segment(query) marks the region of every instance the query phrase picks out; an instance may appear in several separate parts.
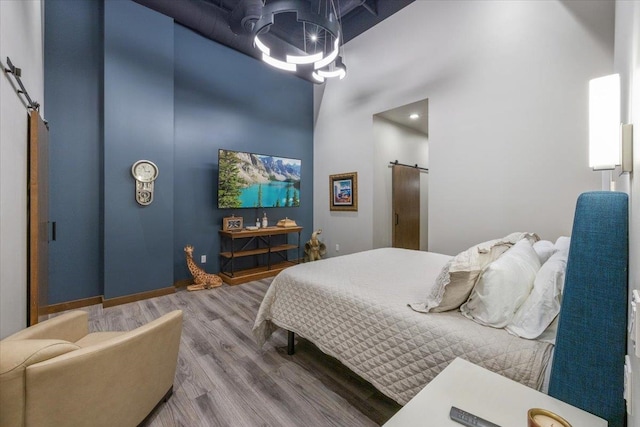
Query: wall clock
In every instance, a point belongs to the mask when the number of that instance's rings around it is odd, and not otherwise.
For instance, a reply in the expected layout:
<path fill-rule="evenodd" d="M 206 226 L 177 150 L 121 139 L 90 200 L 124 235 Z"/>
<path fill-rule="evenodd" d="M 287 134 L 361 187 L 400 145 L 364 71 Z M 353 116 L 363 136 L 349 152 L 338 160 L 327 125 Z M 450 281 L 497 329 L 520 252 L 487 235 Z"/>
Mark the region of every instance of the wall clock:
<path fill-rule="evenodd" d="M 138 160 L 133 165 L 131 169 L 132 174 L 135 180 L 135 193 L 136 201 L 141 205 L 145 206 L 151 204 L 153 200 L 154 186 L 154 181 L 158 178 L 159 170 L 156 164 L 148 160 Z"/>
<path fill-rule="evenodd" d="M 226 231 L 238 231 L 243 229 L 243 219 L 244 218 L 240 217 L 230 216 L 232 217 L 227 217 L 223 218 L 223 230 Z"/>

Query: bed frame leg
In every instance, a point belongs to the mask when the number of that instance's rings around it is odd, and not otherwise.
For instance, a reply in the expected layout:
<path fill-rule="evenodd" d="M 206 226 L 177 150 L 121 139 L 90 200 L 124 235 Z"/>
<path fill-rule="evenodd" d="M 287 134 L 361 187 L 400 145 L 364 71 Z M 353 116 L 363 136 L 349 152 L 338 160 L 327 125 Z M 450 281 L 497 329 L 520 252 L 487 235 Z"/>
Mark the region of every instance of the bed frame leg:
<path fill-rule="evenodd" d="M 287 331 L 288 335 L 287 354 L 292 356 L 295 352 L 295 344 L 294 340 L 295 334 L 291 331 Z"/>

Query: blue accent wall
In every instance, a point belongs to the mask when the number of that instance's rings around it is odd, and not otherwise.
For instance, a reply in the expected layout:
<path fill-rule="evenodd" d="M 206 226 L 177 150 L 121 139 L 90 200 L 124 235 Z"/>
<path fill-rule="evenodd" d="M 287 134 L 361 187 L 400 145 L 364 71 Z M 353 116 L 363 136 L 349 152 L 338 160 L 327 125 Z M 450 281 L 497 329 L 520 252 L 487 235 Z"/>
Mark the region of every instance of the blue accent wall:
<path fill-rule="evenodd" d="M 174 28 L 172 19 L 133 2 L 107 1 L 105 5 L 104 34 L 104 252 L 104 297 L 110 298 L 167 287 L 173 284 L 172 254 L 173 250 L 173 149 L 174 145 L 173 124 L 174 115 L 173 96 Z M 152 204 L 144 207 L 135 201 L 135 183 L 131 171 L 132 164 L 141 159 L 151 160 L 159 167 L 159 174 L 154 184 L 154 199 Z"/>
<path fill-rule="evenodd" d="M 50 304 L 103 295 L 108 299 L 168 287 L 178 280 L 190 278 L 182 249 L 187 243 L 195 246 L 196 263 L 205 254 L 209 260 L 203 267 L 209 272 L 219 272 L 219 231 L 224 216 L 242 216 L 249 225 L 261 211 L 253 209 L 217 210 L 217 152 L 221 148 L 302 159 L 301 208 L 266 208 L 271 224 L 287 215 L 305 227 L 302 240 L 310 237 L 313 218 L 313 85 L 218 44 L 174 23 L 172 19 L 133 2 L 81 0 L 71 2 L 53 1 L 45 2 L 45 116 L 51 125 L 50 172 L 50 196 L 51 220 L 58 223 L 57 240 L 50 245 Z M 131 166 L 137 159 L 150 159 L 160 167 L 152 204 L 144 207 L 136 203 Z"/>
<path fill-rule="evenodd" d="M 50 220 L 56 222 L 57 238 L 49 244 L 49 303 L 53 304 L 101 295 L 103 291 L 102 270 L 102 92 L 102 64 L 103 56 L 102 27 L 103 5 L 98 1 L 48 1 L 44 3 L 46 21 L 44 50 L 45 84 L 44 117 L 50 122 L 50 145 L 49 149 L 50 173 L 49 203 Z"/>
<path fill-rule="evenodd" d="M 175 27 L 175 227 L 174 269 L 176 281 L 190 277 L 184 258 L 183 247 L 188 244 L 193 245 L 195 262 L 200 262 L 200 255 L 207 255 L 208 263 L 203 267 L 210 272 L 218 272 L 220 267 L 218 255 L 220 242 L 218 233 L 224 216 L 242 216 L 246 225 L 255 225 L 256 216 L 266 212 L 271 224 L 285 217 L 293 218 L 304 228 L 304 236 L 310 235 L 313 220 L 313 84 L 276 70 L 256 60 L 207 39 L 180 25 Z M 218 152 L 219 148 L 301 159 L 301 192 L 300 207 L 258 209 L 217 209 L 217 194 Z"/>

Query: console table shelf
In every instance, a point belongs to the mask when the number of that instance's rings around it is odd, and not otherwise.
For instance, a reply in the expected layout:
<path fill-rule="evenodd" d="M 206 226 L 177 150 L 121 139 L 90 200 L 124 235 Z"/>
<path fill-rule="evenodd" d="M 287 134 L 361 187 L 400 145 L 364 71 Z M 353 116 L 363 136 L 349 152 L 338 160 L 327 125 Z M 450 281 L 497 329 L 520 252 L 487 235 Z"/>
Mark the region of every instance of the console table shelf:
<path fill-rule="evenodd" d="M 220 275 L 223 281 L 230 285 L 235 285 L 276 275 L 282 270 L 299 262 L 300 258 L 300 242 L 302 227 L 268 227 L 255 230 L 240 230 L 236 231 L 220 230 L 220 244 L 221 270 Z M 237 259 L 251 256 L 256 256 L 256 267 L 237 269 L 233 262 Z M 288 235 L 297 232 L 297 244 L 281 243 L 272 242 L 272 236 Z M 289 260 L 287 251 L 297 249 L 297 259 Z M 266 255 L 266 263 L 258 259 L 260 255 Z M 272 255 L 278 255 L 276 260 L 272 259 Z"/>
<path fill-rule="evenodd" d="M 232 252 L 221 252 L 220 255 L 221 256 L 228 259 L 235 257 L 235 258 L 248 256 L 255 255 L 263 254 L 285 251 L 298 248 L 298 245 L 288 244 L 282 244 L 284 245 L 279 245 L 268 248 L 262 248 Z"/>

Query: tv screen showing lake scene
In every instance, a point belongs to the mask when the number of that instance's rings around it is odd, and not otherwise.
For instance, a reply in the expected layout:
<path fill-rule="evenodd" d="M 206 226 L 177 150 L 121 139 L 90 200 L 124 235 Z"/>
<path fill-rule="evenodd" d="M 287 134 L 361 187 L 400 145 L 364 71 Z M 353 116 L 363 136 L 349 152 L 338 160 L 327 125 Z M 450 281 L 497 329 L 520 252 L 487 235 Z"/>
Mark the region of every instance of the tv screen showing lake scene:
<path fill-rule="evenodd" d="M 274 156 L 220 149 L 218 161 L 218 208 L 222 209 L 229 208 L 295 207 L 299 207 L 300 200 L 301 160 Z"/>

